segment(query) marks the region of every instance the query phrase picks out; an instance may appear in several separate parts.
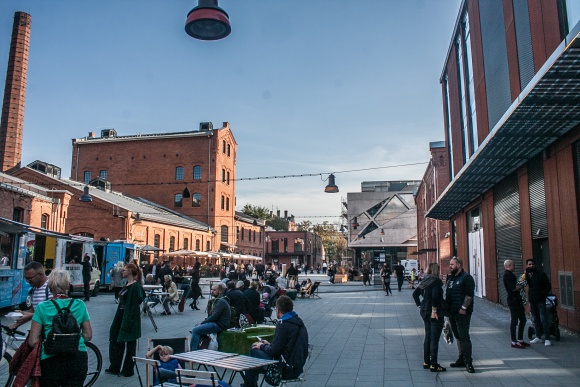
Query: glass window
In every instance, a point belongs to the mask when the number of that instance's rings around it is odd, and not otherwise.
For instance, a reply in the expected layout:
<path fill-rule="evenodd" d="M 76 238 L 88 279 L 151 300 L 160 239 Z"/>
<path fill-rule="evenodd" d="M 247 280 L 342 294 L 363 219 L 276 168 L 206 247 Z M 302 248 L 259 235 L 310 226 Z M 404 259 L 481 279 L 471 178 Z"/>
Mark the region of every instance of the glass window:
<path fill-rule="evenodd" d="M 200 250 L 200 240 L 198 239 L 196 239 L 195 244 L 195 250 L 198 251 Z"/>
<path fill-rule="evenodd" d="M 230 144 L 228 144 L 227 147 L 227 155 L 229 158 L 230 154 Z"/>
<path fill-rule="evenodd" d="M 192 207 L 200 207 L 201 205 L 202 195 L 199 193 L 194 193 L 192 196 Z"/>
<path fill-rule="evenodd" d="M 222 182 L 225 182 L 226 180 L 226 173 L 225 169 L 222 169 Z"/>
<path fill-rule="evenodd" d="M 91 171 L 85 171 L 84 174 L 84 183 L 86 184 L 90 183 L 91 179 Z"/>
<path fill-rule="evenodd" d="M 226 198 L 226 203 L 225 210 L 228 211 L 229 211 L 229 205 L 230 199 L 228 198 Z"/>
<path fill-rule="evenodd" d="M 474 154 L 478 147 L 478 141 L 477 126 L 476 113 L 475 98 L 473 72 L 472 59 L 470 36 L 470 29 L 467 11 L 464 16 L 463 25 L 463 38 L 465 57 L 465 69 L 468 86 L 466 91 L 469 108 L 468 113 L 469 118 L 468 123 L 471 129 L 471 153 Z"/>
<path fill-rule="evenodd" d="M 154 237 L 154 247 L 160 248 L 160 236 L 159 234 L 155 234 Z M 157 251 L 154 252 L 154 257 L 157 258 L 159 257 L 159 252 Z"/>
<path fill-rule="evenodd" d="M 198 165 L 195 165 L 193 169 L 193 179 L 198 180 L 202 178 L 202 167 Z"/>
<path fill-rule="evenodd" d="M 184 178 L 184 168 L 180 166 L 178 167 L 176 167 L 175 179 L 178 180 L 183 180 Z"/>
<path fill-rule="evenodd" d="M 456 56 L 458 73 L 460 105 L 461 132 L 463 147 L 463 162 L 466 163 L 470 156 L 469 135 L 467 121 L 465 115 L 467 110 L 466 91 L 464 67 L 464 57 L 461 36 L 458 36 L 455 44 L 456 50 Z"/>
<path fill-rule="evenodd" d="M 226 182 L 229 186 L 230 182 L 230 172 L 227 172 Z"/>
<path fill-rule="evenodd" d="M 225 153 L 226 153 L 226 144 L 225 139 L 222 143 L 222 152 Z"/>
<path fill-rule="evenodd" d="M 23 223 L 23 218 L 24 210 L 21 208 L 17 207 L 13 209 L 13 215 L 12 220 L 18 222 Z"/>
<path fill-rule="evenodd" d="M 175 250 L 175 237 L 173 236 L 171 236 L 169 240 L 169 250 L 170 252 Z"/>
<path fill-rule="evenodd" d="M 206 241 L 206 251 L 211 251 L 211 246 L 210 241 Z"/>
<path fill-rule="evenodd" d="M 182 207 L 182 194 L 175 194 L 174 201 L 174 206 L 177 207 Z"/>
<path fill-rule="evenodd" d="M 447 145 L 449 164 L 450 177 L 452 180 L 454 176 L 453 163 L 453 142 L 451 126 L 450 102 L 449 91 L 449 85 L 448 76 L 446 73 L 444 83 L 445 81 L 445 119 L 447 128 L 447 137 L 448 141 Z"/>
<path fill-rule="evenodd" d="M 102 179 L 107 180 L 107 170 L 100 170 L 99 175 L 100 178 Z"/>
<path fill-rule="evenodd" d="M 242 242 L 244 240 L 244 236 L 245 230 L 243 226 L 241 229 L 241 235 L 240 233 L 241 237 Z"/>
<path fill-rule="evenodd" d="M 45 214 L 42 214 L 41 217 L 41 228 L 43 228 L 47 229 L 49 224 L 49 215 Z"/>
<path fill-rule="evenodd" d="M 224 210 L 225 206 L 225 198 L 222 194 L 221 199 L 221 209 Z"/>
<path fill-rule="evenodd" d="M 189 247 L 189 242 L 188 238 L 184 238 L 183 241 L 183 249 L 187 250 Z"/>
<path fill-rule="evenodd" d="M 568 26 L 568 31 L 566 31 L 566 34 L 570 32 L 570 31 L 580 20 L 580 3 L 576 0 L 565 0 Z"/>
<path fill-rule="evenodd" d="M 222 226 L 221 227 L 221 241 L 227 243 L 228 241 L 228 226 L 224 225 Z"/>

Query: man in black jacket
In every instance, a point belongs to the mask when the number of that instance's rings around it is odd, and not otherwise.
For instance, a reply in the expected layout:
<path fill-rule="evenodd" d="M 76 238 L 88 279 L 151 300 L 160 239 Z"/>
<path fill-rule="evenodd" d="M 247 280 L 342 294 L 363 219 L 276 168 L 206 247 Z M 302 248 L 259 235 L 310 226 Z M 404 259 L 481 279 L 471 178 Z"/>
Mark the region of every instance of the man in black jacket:
<path fill-rule="evenodd" d="M 550 320 L 546 308 L 546 299 L 551 290 L 551 284 L 546 274 L 535 267 L 535 263 L 533 259 L 527 259 L 526 262 L 527 266 L 526 271 L 526 279 L 528 286 L 528 298 L 530 306 L 530 310 L 533 317 L 536 336 L 531 342 L 532 344 L 541 343 L 542 332 L 545 336 L 545 346 L 551 346 L 549 326 L 550 324 Z"/>
<path fill-rule="evenodd" d="M 253 343 L 249 356 L 265 359 L 272 359 L 279 360 L 282 356 L 288 365 L 282 375 L 282 379 L 289 379 L 296 378 L 301 374 L 308 355 L 308 332 L 302 320 L 293 310 L 293 302 L 288 296 L 280 296 L 276 303 L 276 312 L 278 320 L 276 324 L 276 329 L 272 344 L 264 340 Z M 243 375 L 245 382 L 242 386 L 247 387 L 257 387 L 258 373 L 264 373 L 266 369 L 254 369 L 246 371 Z"/>
<path fill-rule="evenodd" d="M 466 273 L 464 269 L 462 260 L 454 256 L 450 261 L 451 274 L 447 277 L 446 288 L 446 307 L 452 331 L 457 340 L 458 354 L 458 358 L 455 362 L 450 364 L 451 367 L 465 367 L 470 374 L 475 372 L 472 362 L 472 345 L 469 333 L 471 316 L 473 312 L 473 303 L 475 287 L 475 282 L 472 276 Z"/>
<path fill-rule="evenodd" d="M 402 265 L 400 260 L 398 263 L 393 269 L 396 275 L 397 281 L 398 289 L 399 293 L 401 291 L 404 279 L 405 267 Z"/>

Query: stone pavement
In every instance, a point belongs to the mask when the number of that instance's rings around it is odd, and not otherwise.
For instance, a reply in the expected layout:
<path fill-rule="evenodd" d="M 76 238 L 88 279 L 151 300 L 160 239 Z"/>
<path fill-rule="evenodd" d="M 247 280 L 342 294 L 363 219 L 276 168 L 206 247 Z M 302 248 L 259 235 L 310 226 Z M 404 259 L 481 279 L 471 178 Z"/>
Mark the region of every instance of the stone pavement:
<path fill-rule="evenodd" d="M 578 386 L 580 378 L 580 358 L 577 354 L 580 340 L 576 335 L 562 334 L 562 340 L 549 347 L 539 344 L 523 350 L 510 348 L 508 311 L 484 300 L 476 299 L 471 329 L 476 374 L 469 374 L 462 369 L 451 369 L 439 374 L 422 369 L 423 323 L 411 298 L 411 289 L 395 290 L 392 297 L 386 297 L 378 286 L 361 286 L 361 282 L 332 285 L 323 281 L 320 288 L 321 299 L 296 299 L 295 309 L 305 322 L 315 351 L 306 366 L 306 380 L 301 386 L 318 387 L 337 387 L 341 386 L 376 387 L 395 383 L 399 386 L 468 386 L 472 385 L 499 386 Z M 147 337 L 174 337 L 187 334 L 194 325 L 205 317 L 206 298 L 201 304 L 202 311 L 187 310 L 182 314 L 155 317 L 160 332 L 155 333 L 149 319 L 142 318 L 142 337 L 137 354 L 143 357 L 147 349 Z M 103 293 L 88 303 L 94 332 L 93 341 L 101 350 L 104 360 L 104 370 L 108 365 L 108 329 L 116 308 L 112 293 Z M 127 378 L 108 375 L 103 370 L 96 386 L 139 386 L 137 376 Z M 440 362 L 444 367 L 457 358 L 456 344 L 449 345 L 441 341 L 439 355 Z M 310 275 L 313 280 L 327 281 L 326 276 Z M 237 376 L 232 385 L 238 387 L 243 380 Z M 203 289 L 206 295 L 210 287 L 206 285 Z"/>

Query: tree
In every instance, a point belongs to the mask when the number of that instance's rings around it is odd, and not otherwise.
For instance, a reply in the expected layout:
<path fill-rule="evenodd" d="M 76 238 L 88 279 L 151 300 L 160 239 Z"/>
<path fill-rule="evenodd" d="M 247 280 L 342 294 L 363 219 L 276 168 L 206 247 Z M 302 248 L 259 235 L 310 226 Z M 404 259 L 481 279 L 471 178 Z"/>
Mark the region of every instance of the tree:
<path fill-rule="evenodd" d="M 329 260 L 339 260 L 346 255 L 347 246 L 346 241 L 342 234 L 337 230 L 337 225 L 331 224 L 326 221 L 321 224 L 314 225 L 309 221 L 303 221 L 297 225 L 298 230 L 311 232 L 321 237 L 326 254 Z"/>
<path fill-rule="evenodd" d="M 259 206 L 255 206 L 248 203 L 242 208 L 242 212 L 247 215 L 257 219 L 266 220 L 270 218 L 270 212 L 268 208 L 267 207 Z"/>
<path fill-rule="evenodd" d="M 286 219 L 275 216 L 273 216 L 273 217 L 267 220 L 266 221 L 266 225 L 271 227 L 275 229 L 277 231 L 288 231 L 288 222 Z"/>

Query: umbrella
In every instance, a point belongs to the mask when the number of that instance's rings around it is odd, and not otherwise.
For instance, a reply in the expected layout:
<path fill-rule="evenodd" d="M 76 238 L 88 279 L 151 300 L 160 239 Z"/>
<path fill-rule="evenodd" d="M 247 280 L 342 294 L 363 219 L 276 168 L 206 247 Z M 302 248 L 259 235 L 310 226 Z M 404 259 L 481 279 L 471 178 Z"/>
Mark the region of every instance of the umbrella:
<path fill-rule="evenodd" d="M 184 249 L 182 250 L 172 251 L 172 252 L 164 254 L 166 256 L 175 256 L 192 255 L 196 253 L 197 252 L 190 250 L 184 250 Z"/>
<path fill-rule="evenodd" d="M 140 246 L 139 250 L 144 251 L 154 251 L 152 252 L 159 251 L 163 251 L 165 250 L 149 245 L 145 245 L 141 247 Z"/>

